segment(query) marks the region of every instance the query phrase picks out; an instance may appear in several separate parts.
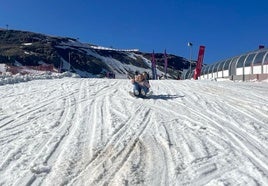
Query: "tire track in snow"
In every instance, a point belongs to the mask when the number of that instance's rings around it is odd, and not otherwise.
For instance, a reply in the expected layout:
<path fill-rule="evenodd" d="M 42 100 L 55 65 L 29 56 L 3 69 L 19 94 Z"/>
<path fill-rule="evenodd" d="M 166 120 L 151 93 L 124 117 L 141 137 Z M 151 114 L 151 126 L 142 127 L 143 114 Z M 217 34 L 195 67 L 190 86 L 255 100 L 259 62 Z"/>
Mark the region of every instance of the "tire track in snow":
<path fill-rule="evenodd" d="M 75 179 L 70 183 L 76 183 L 77 179 L 86 175 L 92 175 L 91 179 L 83 178 L 88 183 L 97 183 L 101 182 L 104 184 L 109 182 L 114 177 L 116 173 L 123 165 L 130 155 L 137 142 L 137 140 L 142 133 L 145 129 L 150 118 L 149 109 L 147 112 L 139 107 L 137 110 L 139 112 L 133 115 L 136 112 L 134 112 L 124 126 L 110 137 L 110 140 L 101 148 L 97 152 L 93 159 L 85 167 L 83 172 L 79 173 Z M 135 115 L 139 113 L 145 117 L 141 118 L 137 118 Z M 107 169 L 111 169 L 108 175 L 107 173 Z"/>
<path fill-rule="evenodd" d="M 89 115 L 88 117 L 80 116 L 81 117 L 90 119 L 82 119 L 82 121 L 78 120 L 76 125 L 81 127 L 76 127 L 79 135 L 69 135 L 68 138 L 70 139 L 66 146 L 70 147 L 67 149 L 73 149 L 74 152 L 79 152 L 72 156 L 70 152 L 66 158 L 63 151 L 61 159 L 66 159 L 62 165 L 60 159 L 58 165 L 55 165 L 53 170 L 57 170 L 66 176 L 58 177 L 56 173 L 58 171 L 53 171 L 52 175 L 51 177 L 49 173 L 49 177 L 45 181 L 46 183 L 50 183 L 49 180 L 53 180 L 53 184 L 54 183 L 62 184 L 76 176 L 80 172 L 82 167 L 92 158 L 89 158 L 96 155 L 90 155 L 90 149 L 94 148 L 94 142 L 97 141 L 97 147 L 101 147 L 107 139 L 104 138 L 107 133 L 107 126 L 104 125 L 110 122 L 103 121 L 104 113 L 105 115 L 109 114 L 109 106 L 107 96 L 107 92 L 115 93 L 113 86 L 106 86 L 102 88 L 98 86 L 93 91 L 93 96 L 91 91 L 84 92 L 82 97 L 78 99 L 77 104 L 82 104 L 81 100 L 88 99 L 88 107 L 81 109 L 78 107 L 77 113 L 85 113 Z M 88 157 L 85 159 L 77 160 L 76 156 L 83 157 Z M 95 139 L 94 135 L 101 136 L 98 140 Z M 79 139 L 84 139 L 86 134 L 87 140 L 80 141 Z M 83 90 L 86 90 L 86 87 L 91 86 L 89 85 L 82 87 Z M 84 151 L 82 147 L 84 143 L 84 148 L 89 150 L 88 151 Z M 65 181 L 59 179 L 65 177 Z M 88 125 L 84 125 L 89 121 Z M 81 130 L 82 127 L 86 130 Z M 97 99 L 91 99 L 91 97 L 95 98 Z M 93 127 L 89 125 L 93 124 Z M 76 143 L 78 145 L 72 145 Z M 71 159 L 71 163 L 67 163 L 70 161 Z M 94 134 L 97 132 L 99 134 Z M 101 88 L 101 92 L 99 88 Z M 73 131 L 74 129 L 70 130 Z M 90 144 L 92 145 L 85 145 Z"/>
<path fill-rule="evenodd" d="M 154 145 L 156 142 L 155 148 L 158 149 L 159 153 L 161 150 L 164 154 L 161 156 L 166 157 L 160 161 L 157 161 L 159 165 L 160 164 L 163 162 L 163 167 L 166 167 L 160 169 L 162 170 L 160 174 L 164 173 L 162 174 L 164 175 L 161 180 L 159 179 L 158 181 L 162 183 L 168 183 L 171 181 L 167 179 L 163 179 L 168 175 L 172 177 L 173 174 L 175 178 L 175 176 L 174 173 L 176 168 L 175 165 L 171 164 L 168 165 L 168 166 L 164 163 L 168 162 L 169 159 L 176 159 L 175 154 L 172 158 L 172 154 L 174 154 L 174 151 L 172 152 L 170 152 L 170 143 L 169 136 L 168 138 L 167 136 L 167 141 L 159 140 L 161 139 L 156 139 Z M 180 116 L 180 114 L 172 111 L 173 109 L 174 111 L 174 106 L 171 110 L 169 109 L 165 109 L 159 108 L 156 104 L 155 106 L 154 100 L 148 100 L 146 101 L 138 99 L 133 100 L 134 103 L 141 104 L 145 107 L 149 108 L 160 117 L 165 115 L 165 113 L 170 116 L 170 112 L 176 116 Z M 167 151 L 163 150 L 166 149 Z M 165 170 L 167 171 L 162 171 Z M 168 136 L 168 132 L 167 135 Z"/>
<path fill-rule="evenodd" d="M 23 107 L 22 109 L 18 111 L 10 117 L 10 116 L 4 118 L 0 120 L 1 121 L 0 125 L 0 129 L 7 126 L 8 125 L 9 129 L 10 127 L 11 129 L 13 122 L 15 126 L 13 127 L 18 127 L 17 121 L 21 119 L 24 119 L 26 115 L 32 115 L 36 116 L 33 118 L 35 118 L 42 115 L 42 113 L 40 113 L 40 110 L 43 110 L 48 106 L 55 102 L 55 100 L 64 99 L 65 99 L 70 96 L 73 92 L 72 93 L 68 93 L 63 95 L 64 96 L 56 97 L 57 96 L 50 97 L 44 96 L 42 100 L 37 102 L 38 101 L 34 101 L 34 106 L 30 105 L 26 106 L 28 107 Z M 23 122 L 22 125 L 26 125 L 27 128 L 28 119 L 29 120 L 34 119 L 30 117 L 27 117 L 27 121 Z M 53 92 L 57 90 L 52 90 Z"/>
<path fill-rule="evenodd" d="M 266 173 L 261 171 L 267 167 L 259 167 L 255 161 L 261 161 L 265 152 L 262 148 L 264 140 L 259 138 L 254 131 L 254 127 L 264 127 L 257 130 L 264 133 L 267 128 L 263 119 L 258 118 L 254 119 L 254 115 L 243 107 L 244 113 L 232 108 L 232 102 L 223 102 L 217 95 L 208 97 L 212 100 L 206 100 L 205 94 L 210 94 L 201 87 L 199 94 L 194 94 L 190 91 L 198 87 L 199 82 L 176 83 L 171 82 L 172 86 L 158 84 L 154 81 L 155 94 L 162 95 L 160 91 L 166 91 L 170 94 L 185 95 L 183 98 L 178 96 L 174 99 L 160 99 L 156 96 L 148 101 L 129 97 L 126 89 L 131 86 L 124 86 L 125 82 L 87 80 L 83 79 L 79 81 L 74 80 L 62 87 L 66 91 L 73 92 L 73 102 L 67 98 L 59 104 L 63 106 L 61 116 L 57 121 L 63 121 L 67 114 L 67 107 L 71 107 L 69 119 L 72 124 L 67 135 L 61 140 L 58 146 L 47 160 L 47 164 L 43 164 L 45 158 L 41 161 L 40 157 L 27 155 L 40 160 L 35 173 L 31 176 L 29 162 L 21 160 L 26 157 L 25 153 L 40 152 L 43 148 L 36 146 L 31 150 L 26 147 L 20 149 L 15 145 L 17 151 L 11 151 L 10 160 L 14 160 L 14 156 L 21 162 L 25 164 L 25 171 L 19 171 L 19 163 L 4 165 L 3 169 L 7 175 L 13 173 L 25 175 L 25 179 L 21 178 L 17 183 L 26 183 L 34 185 L 50 185 L 54 183 L 58 185 L 148 185 L 215 185 L 232 183 L 237 184 L 232 174 L 240 176 L 239 183 L 249 184 L 250 183 L 261 184 L 265 182 L 265 178 L 258 177 L 262 173 L 267 178 Z M 226 120 L 224 114 L 231 108 L 236 113 L 254 121 L 254 126 L 244 127 L 231 113 Z M 44 135 L 48 141 L 55 133 L 64 123 L 58 122 L 51 133 Z M 37 138 L 37 144 L 47 144 L 41 138 Z M 50 120 L 39 119 L 35 121 L 43 124 Z M 23 133 L 14 133 L 18 138 L 22 138 Z M 0 185 L 11 181 L 0 180 Z M 76 82 L 82 83 L 80 89 Z M 217 92 L 217 88 L 213 87 L 213 91 Z M 2 171 L 1 179 L 5 177 Z M 46 107 L 51 108 L 52 103 Z M 201 102 L 193 103 L 192 100 Z M 105 121 L 108 117 L 111 121 Z M 257 156 L 256 160 L 251 156 Z M 40 137 L 41 133 L 35 136 Z M 43 126 L 38 124 L 38 128 Z M 11 148 L 10 143 L 7 148 Z"/>
<path fill-rule="evenodd" d="M 208 116 L 201 113 L 205 110 L 202 110 L 198 111 L 198 109 L 197 110 L 189 109 L 186 107 L 184 107 L 185 105 L 191 108 L 200 108 L 198 106 L 198 104 L 193 105 L 192 102 L 192 100 L 197 100 L 204 99 L 200 96 L 198 95 L 194 95 L 197 97 L 193 98 L 190 96 L 193 96 L 191 93 L 189 98 L 189 95 L 188 95 L 185 100 L 184 98 L 182 99 L 187 101 L 188 102 L 183 101 L 182 104 L 178 103 L 181 106 L 186 110 L 191 112 L 194 116 L 195 120 L 189 118 L 185 118 L 184 116 L 180 114 L 175 114 L 175 112 L 174 111 L 174 116 L 177 117 L 190 121 L 190 125 L 188 126 L 192 127 L 200 125 L 200 126 L 202 130 L 202 123 L 198 122 L 197 122 L 200 117 L 205 121 L 211 121 L 212 123 L 216 123 Z M 147 105 L 152 108 L 154 107 L 156 108 L 149 100 L 148 102 L 144 102 L 145 105 Z M 164 111 L 170 112 L 170 110 L 169 109 L 165 110 L 166 109 L 163 110 L 159 108 L 156 109 L 161 110 L 161 112 L 157 112 L 160 114 L 166 112 Z M 215 170 L 215 163 L 214 165 L 212 164 L 211 168 L 212 170 Z M 222 117 L 219 117 L 216 121 L 220 120 L 221 123 L 222 121 Z M 220 174 L 218 173 L 215 174 L 215 171 L 213 172 L 214 176 L 218 176 Z M 249 149 L 241 148 L 242 151 L 246 151 Z M 182 111 L 183 111 L 182 114 L 187 111 L 184 111 L 181 109 L 177 112 Z M 208 112 L 208 115 L 212 114 L 214 112 Z M 208 177 L 213 174 L 210 173 L 210 174 L 205 177 Z M 259 145 L 255 144 L 253 146 L 257 147 Z M 210 125 L 208 129 L 212 129 Z M 262 154 L 266 151 L 264 150 L 265 151 L 261 152 Z M 169 107 L 165 106 L 163 107 L 167 108 Z M 184 141 L 188 141 L 186 139 L 186 137 Z M 210 179 L 213 179 L 213 177 L 210 177 Z M 201 107 L 201 109 L 203 105 L 202 103 Z M 208 127 L 207 125 L 204 129 Z M 232 141 L 232 138 L 228 139 L 230 140 L 231 139 Z M 227 133 L 230 131 L 226 131 Z M 202 173 L 200 172 L 200 174 L 204 174 Z M 222 115 L 223 114 L 219 115 L 222 116 Z M 256 119 L 257 121 L 259 120 L 257 119 Z M 147 104 L 150 103 L 149 105 Z M 191 106 L 188 105 L 190 104 Z M 220 112 L 215 112 L 218 113 Z M 227 139 L 222 139 L 225 140 Z M 206 167 L 205 170 L 207 169 Z M 266 169 L 265 167 L 264 170 Z"/>
<path fill-rule="evenodd" d="M 52 156 L 59 153 L 58 149 L 61 144 L 62 143 L 63 143 L 65 137 L 68 136 L 70 128 L 71 128 L 72 124 L 72 119 L 73 119 L 76 108 L 75 109 L 76 104 L 76 100 L 74 95 L 76 91 L 75 92 L 69 93 L 67 96 L 67 104 L 63 109 L 62 117 L 60 118 L 58 122 L 60 123 L 59 127 L 53 132 L 51 136 L 45 143 L 46 144 L 42 144 L 43 147 L 39 150 L 39 152 L 32 161 L 28 170 L 25 171 L 24 176 L 21 177 L 21 180 L 17 180 L 15 183 L 19 184 L 20 183 L 27 185 L 35 184 L 35 182 L 39 182 L 42 181 L 43 177 L 50 172 L 51 166 L 49 161 L 50 161 Z"/>
<path fill-rule="evenodd" d="M 155 104 L 154 100 L 146 100 L 148 101 L 140 100 L 133 101 L 138 103 L 143 104 L 144 107 L 148 107 L 149 108 L 155 113 L 160 117 L 158 118 L 160 119 L 156 119 L 157 121 L 161 120 L 160 118 L 165 118 L 165 114 L 172 117 L 173 116 L 176 118 L 181 118 L 184 120 L 188 120 L 190 124 L 192 121 L 193 123 L 196 121 L 184 116 L 179 112 L 180 110 L 177 112 L 172 110 L 176 110 L 173 104 L 169 106 L 163 106 L 163 108 L 162 108 Z M 156 143 L 157 149 L 158 147 L 160 152 L 161 151 L 166 152 L 162 155 L 166 157 L 160 162 L 159 161 L 161 160 L 157 161 L 159 165 L 162 161 L 163 162 L 170 162 L 167 160 L 172 159 L 176 160 L 176 153 L 173 148 L 172 150 L 172 145 L 169 133 L 168 134 L 167 129 L 165 129 L 167 135 L 166 140 L 162 140 L 158 138 Z M 166 171 L 161 172 L 161 173 L 166 172 L 171 178 L 173 174 L 175 178 L 175 171 L 182 171 L 177 169 L 181 169 L 182 166 L 180 164 L 182 163 L 174 163 L 174 165 L 171 163 L 166 167 Z M 159 179 L 157 183 L 172 183 L 172 179 L 168 181 L 168 177 L 165 181 L 165 177 L 164 175 L 160 181 Z M 185 110 L 185 107 L 182 105 L 184 104 L 176 103 L 177 106 L 183 106 L 182 110 Z M 191 155 L 192 155 L 191 151 L 187 157 L 187 159 Z M 201 156 L 196 156 L 197 157 L 192 159 L 194 160 L 200 157 Z M 197 146 L 195 153 L 199 151 Z M 164 104 L 170 104 L 170 102 L 166 103 Z M 165 167 L 164 169 L 162 168 L 161 170 L 165 170 Z M 189 145 L 194 144 L 193 142 Z M 202 148 L 201 150 L 201 155 L 202 153 Z M 162 149 L 166 149 L 166 151 L 164 150 Z M 182 99 L 177 99 L 180 100 Z M 212 155 L 207 155 L 210 156 Z M 172 112 L 172 116 L 171 115 Z"/>
<path fill-rule="evenodd" d="M 87 91 L 88 81 L 84 81 L 80 88 L 80 92 L 77 98 L 77 105 L 76 114 L 72 122 L 72 127 L 69 134 L 65 140 L 65 141 L 61 143 L 61 147 L 59 148 L 58 155 L 55 156 L 55 162 L 53 166 L 53 169 L 49 175 L 44 179 L 43 184 L 48 185 L 58 185 L 67 184 L 77 173 L 77 172 L 81 171 L 84 165 L 90 157 L 90 148 L 89 144 L 91 139 L 90 129 L 91 131 L 92 127 L 89 122 L 89 117 L 86 115 L 90 113 L 90 108 L 94 100 L 87 100 L 89 96 L 89 91 Z M 83 100 L 86 100 L 86 105 Z"/>
<path fill-rule="evenodd" d="M 267 157 L 267 154 L 264 146 L 260 145 L 262 141 L 257 141 L 248 135 L 248 133 L 242 134 L 244 133 L 242 128 L 239 128 L 233 124 L 237 123 L 236 122 L 227 120 L 222 117 L 222 114 L 218 114 L 219 112 L 209 112 L 207 111 L 208 115 L 202 114 L 204 113 L 200 110 L 201 111 L 194 110 L 189 107 L 188 109 L 193 113 L 194 113 L 196 117 L 200 117 L 200 116 L 204 118 L 204 120 L 211 121 L 209 122 L 216 124 L 212 126 L 219 131 L 223 132 L 227 139 L 222 139 L 225 140 L 230 141 L 232 142 L 232 146 L 228 148 L 234 149 L 233 148 L 237 149 L 237 153 L 241 153 L 245 155 L 245 157 L 249 158 L 255 166 L 261 168 L 263 173 L 267 175 L 268 165 L 266 161 Z M 192 105 L 193 106 L 194 106 L 192 102 L 187 103 Z M 197 106 L 198 109 L 198 105 L 194 105 Z M 262 163 L 265 162 L 264 164 Z"/>
<path fill-rule="evenodd" d="M 26 167 L 29 167 L 29 161 L 32 161 L 29 156 L 32 156 L 32 150 L 34 153 L 39 151 L 41 146 L 39 142 L 42 144 L 46 143 L 45 142 L 45 138 L 40 141 L 38 141 L 34 140 L 34 144 L 36 144 L 29 147 L 24 145 L 25 140 L 29 141 L 33 141 L 31 138 L 35 138 L 37 137 L 36 132 L 37 132 L 36 127 L 39 131 L 39 126 L 36 126 L 36 123 L 32 123 L 31 118 L 27 117 L 26 119 L 29 120 L 27 124 L 27 128 L 26 128 L 18 122 L 14 129 L 16 129 L 15 134 L 14 132 L 6 138 L 6 143 L 12 143 L 13 146 L 14 144 L 15 149 L 7 149 L 5 145 L 3 150 L 3 148 L 1 148 L 1 152 L 5 152 L 2 157 L 4 156 L 5 158 L 1 165 L 2 168 L 6 168 L 5 170 L 5 174 L 7 174 L 11 175 L 18 169 L 24 169 L 18 173 L 17 174 L 24 174 Z M 27 172 L 30 168 L 29 168 L 25 171 Z M 16 175 L 15 177 L 19 177 L 20 176 Z"/>

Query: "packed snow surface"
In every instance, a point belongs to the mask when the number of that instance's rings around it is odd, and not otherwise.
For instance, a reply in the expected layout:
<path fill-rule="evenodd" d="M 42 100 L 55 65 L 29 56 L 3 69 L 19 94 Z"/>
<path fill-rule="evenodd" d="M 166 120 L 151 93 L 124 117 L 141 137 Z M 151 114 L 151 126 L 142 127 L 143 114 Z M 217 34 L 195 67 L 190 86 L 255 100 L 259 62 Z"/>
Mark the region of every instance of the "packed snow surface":
<path fill-rule="evenodd" d="M 144 99 L 131 97 L 128 92 L 133 87 L 128 80 L 100 79 L 61 78 L 63 79 L 37 80 L 13 84 L 5 84 L 0 87 L 0 185 L 43 185 L 47 186 L 56 185 L 153 185 L 205 185 L 210 186 L 221 185 L 268 185 L 268 82 L 246 82 L 184 81 L 166 80 L 150 82 L 154 93 L 150 99 Z"/>

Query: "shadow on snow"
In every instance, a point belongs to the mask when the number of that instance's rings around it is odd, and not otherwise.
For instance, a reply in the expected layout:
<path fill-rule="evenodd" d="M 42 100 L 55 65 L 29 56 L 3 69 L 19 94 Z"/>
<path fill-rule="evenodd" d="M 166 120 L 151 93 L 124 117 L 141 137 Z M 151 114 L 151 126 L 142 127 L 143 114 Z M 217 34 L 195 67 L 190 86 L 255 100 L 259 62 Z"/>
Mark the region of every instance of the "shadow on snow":
<path fill-rule="evenodd" d="M 158 99 L 166 100 L 180 98 L 184 97 L 184 95 L 152 95 L 148 98 L 150 99 L 160 100 Z"/>

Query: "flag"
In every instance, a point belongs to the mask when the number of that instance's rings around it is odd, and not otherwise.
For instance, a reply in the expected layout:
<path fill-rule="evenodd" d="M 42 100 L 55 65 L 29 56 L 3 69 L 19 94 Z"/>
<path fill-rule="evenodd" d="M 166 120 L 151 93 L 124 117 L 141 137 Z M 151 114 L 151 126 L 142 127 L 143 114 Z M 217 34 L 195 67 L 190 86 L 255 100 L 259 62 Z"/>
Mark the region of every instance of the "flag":
<path fill-rule="evenodd" d="M 193 44 L 190 42 L 188 42 L 188 46 L 192 46 Z"/>
<path fill-rule="evenodd" d="M 194 79 L 197 80 L 201 73 L 202 66 L 204 55 L 205 50 L 205 46 L 200 46 L 199 51 L 197 64 L 194 72 Z"/>

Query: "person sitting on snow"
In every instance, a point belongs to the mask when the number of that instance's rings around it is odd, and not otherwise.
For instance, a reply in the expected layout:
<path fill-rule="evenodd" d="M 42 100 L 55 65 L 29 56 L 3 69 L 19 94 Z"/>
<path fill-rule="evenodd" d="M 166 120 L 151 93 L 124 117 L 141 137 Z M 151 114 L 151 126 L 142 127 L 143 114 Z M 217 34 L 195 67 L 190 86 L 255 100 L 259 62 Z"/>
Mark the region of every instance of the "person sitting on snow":
<path fill-rule="evenodd" d="M 146 82 L 147 81 L 149 85 L 149 75 L 145 70 L 142 74 L 144 77 Z"/>
<path fill-rule="evenodd" d="M 131 82 L 133 85 L 133 92 L 135 96 L 140 96 L 145 97 L 146 95 L 149 91 L 150 85 L 148 80 L 146 80 L 145 76 L 142 74 L 137 74 L 139 75 L 135 75 L 135 76 L 132 80 L 131 78 Z"/>

